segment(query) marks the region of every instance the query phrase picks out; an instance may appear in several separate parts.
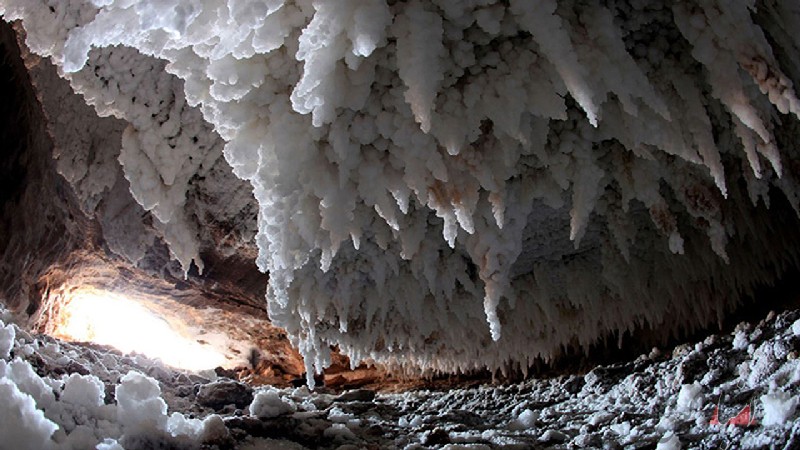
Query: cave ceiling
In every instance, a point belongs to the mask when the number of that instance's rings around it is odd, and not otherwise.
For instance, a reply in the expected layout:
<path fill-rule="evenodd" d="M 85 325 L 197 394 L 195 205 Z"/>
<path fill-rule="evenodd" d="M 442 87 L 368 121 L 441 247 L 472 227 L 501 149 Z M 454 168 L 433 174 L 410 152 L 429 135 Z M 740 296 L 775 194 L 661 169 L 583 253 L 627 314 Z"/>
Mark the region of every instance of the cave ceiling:
<path fill-rule="evenodd" d="M 717 324 L 749 298 L 758 286 L 773 284 L 798 269 L 800 155 L 795 144 L 800 133 L 800 104 L 793 86 L 800 78 L 800 8 L 792 1 L 450 1 L 256 1 L 0 0 L 4 57 L 2 196 L 0 283 L 6 304 L 33 323 L 47 322 L 48 299 L 76 284 L 149 291 L 194 307 L 213 307 L 267 320 L 284 329 L 310 374 L 329 365 L 333 346 L 357 361 L 377 361 L 403 370 L 456 371 L 529 367 L 536 359 L 550 360 L 568 348 L 589 348 L 599 340 L 650 329 L 663 338 Z"/>

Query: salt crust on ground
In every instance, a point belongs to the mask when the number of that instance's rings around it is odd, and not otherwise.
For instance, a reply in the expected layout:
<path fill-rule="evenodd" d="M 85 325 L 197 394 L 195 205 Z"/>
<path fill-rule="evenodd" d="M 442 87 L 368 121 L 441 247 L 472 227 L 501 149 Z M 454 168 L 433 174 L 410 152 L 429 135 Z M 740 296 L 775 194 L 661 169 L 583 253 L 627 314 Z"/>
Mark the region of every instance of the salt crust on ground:
<path fill-rule="evenodd" d="M 669 358 L 643 356 L 631 362 L 595 368 L 587 374 L 439 391 L 415 390 L 402 393 L 378 393 L 372 401 L 345 401 L 332 394 L 310 392 L 306 387 L 294 389 L 259 388 L 250 407 L 240 411 L 231 405 L 214 412 L 195 403 L 196 390 L 212 380 L 183 372 L 174 371 L 153 360 L 134 355 L 125 356 L 102 347 L 66 343 L 16 329 L 11 356 L 0 360 L 0 449 L 90 449 L 105 450 L 167 448 L 181 449 L 218 448 L 260 449 L 353 448 L 451 449 L 600 448 L 714 449 L 732 446 L 744 449 L 793 449 L 800 443 L 796 408 L 800 391 L 800 339 L 792 327 L 800 317 L 800 310 L 770 316 L 756 325 L 741 323 L 731 335 L 710 336 L 697 344 L 676 347 Z M 749 428 L 708 424 L 717 405 L 723 424 L 750 403 L 756 423 Z M 734 336 L 744 332 L 750 344 L 747 348 L 735 348 Z"/>

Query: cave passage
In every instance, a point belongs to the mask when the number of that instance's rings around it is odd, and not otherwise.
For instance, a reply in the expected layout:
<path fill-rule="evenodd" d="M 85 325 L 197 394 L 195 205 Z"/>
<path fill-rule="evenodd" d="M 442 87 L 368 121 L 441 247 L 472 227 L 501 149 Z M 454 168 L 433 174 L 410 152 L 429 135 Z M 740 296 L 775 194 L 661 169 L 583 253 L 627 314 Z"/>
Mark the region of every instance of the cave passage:
<path fill-rule="evenodd" d="M 797 307 L 800 259 L 800 7 L 795 0 L 536 0 L 251 0 L 0 0 L 0 400 L 0 447 L 71 450 L 322 448 L 338 449 L 635 448 L 800 448 L 800 314 Z M 746 406 L 758 419 L 720 429 L 716 417 L 736 417 Z"/>

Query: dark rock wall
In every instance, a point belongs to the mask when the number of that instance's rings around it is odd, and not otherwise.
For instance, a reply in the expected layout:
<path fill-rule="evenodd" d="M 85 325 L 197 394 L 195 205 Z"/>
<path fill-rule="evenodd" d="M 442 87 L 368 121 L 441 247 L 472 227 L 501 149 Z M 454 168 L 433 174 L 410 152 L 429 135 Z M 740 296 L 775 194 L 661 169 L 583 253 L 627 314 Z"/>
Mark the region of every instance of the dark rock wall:
<path fill-rule="evenodd" d="M 3 63 L 0 67 L 0 128 L 2 147 L 0 162 L 0 198 L 2 205 L 0 216 L 0 294 L 10 308 L 16 311 L 26 311 L 28 315 L 35 313 L 48 288 L 45 281 L 55 265 L 68 266 L 85 252 L 97 247 L 97 228 L 80 212 L 71 186 L 56 172 L 52 157 L 53 143 L 47 130 L 47 124 L 20 54 L 16 35 L 10 24 L 2 23 L 0 27 L 0 47 Z"/>

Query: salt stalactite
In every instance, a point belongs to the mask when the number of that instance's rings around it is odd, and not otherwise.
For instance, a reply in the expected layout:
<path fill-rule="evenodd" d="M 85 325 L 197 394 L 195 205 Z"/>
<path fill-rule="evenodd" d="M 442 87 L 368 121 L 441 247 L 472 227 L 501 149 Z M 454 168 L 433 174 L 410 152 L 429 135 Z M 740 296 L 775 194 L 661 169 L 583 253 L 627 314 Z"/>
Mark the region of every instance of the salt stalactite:
<path fill-rule="evenodd" d="M 750 202 L 767 201 L 769 185 L 780 187 L 797 210 L 797 185 L 784 160 L 795 160 L 795 150 L 778 144 L 800 111 L 792 82 L 775 54 L 797 52 L 798 37 L 782 35 L 777 48 L 753 18 L 761 3 L 750 1 L 667 2 L 656 0 L 501 2 L 493 0 L 384 2 L 380 0 L 314 1 L 258 1 L 0 0 L 5 20 L 22 19 L 32 51 L 51 58 L 100 115 L 110 114 L 129 121 L 120 161 L 135 198 L 166 224 L 164 234 L 184 267 L 197 258 L 197 234 L 180 216 L 189 178 L 208 169 L 218 152 L 212 133 L 225 139 L 224 154 L 234 173 L 252 184 L 258 206 L 258 267 L 269 272 L 268 309 L 275 323 L 286 328 L 306 358 L 309 375 L 329 364 L 328 346 L 336 344 L 355 359 L 368 358 L 435 371 L 505 366 L 554 356 L 566 344 L 588 345 L 608 333 L 662 324 L 667 316 L 674 317 L 672 331 L 704 325 L 736 302 L 736 296 L 714 295 L 711 285 L 738 288 L 768 278 L 769 257 L 746 271 L 725 245 L 732 235 L 745 234 L 754 248 L 765 248 L 769 239 L 746 231 L 757 220 L 735 214 L 743 200 L 735 187 L 744 179 Z M 773 2 L 775 28 L 788 30 L 800 20 L 800 11 L 784 0 Z"/>

